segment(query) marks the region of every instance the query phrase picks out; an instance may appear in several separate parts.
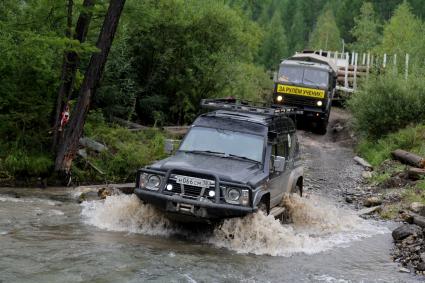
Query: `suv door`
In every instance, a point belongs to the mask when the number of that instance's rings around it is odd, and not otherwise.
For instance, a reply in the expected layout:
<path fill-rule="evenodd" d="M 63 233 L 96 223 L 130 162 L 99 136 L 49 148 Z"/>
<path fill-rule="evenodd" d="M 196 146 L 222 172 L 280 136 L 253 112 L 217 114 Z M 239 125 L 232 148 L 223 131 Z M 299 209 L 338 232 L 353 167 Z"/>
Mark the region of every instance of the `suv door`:
<path fill-rule="evenodd" d="M 289 167 L 293 167 L 293 156 L 291 161 L 290 153 L 292 145 L 292 141 L 290 139 L 290 135 L 278 144 L 273 145 L 271 162 L 269 176 L 270 203 L 270 208 L 274 207 L 280 203 L 286 190 L 289 178 L 290 172 Z M 276 156 L 285 157 L 285 167 L 283 172 L 276 171 L 273 165 Z"/>

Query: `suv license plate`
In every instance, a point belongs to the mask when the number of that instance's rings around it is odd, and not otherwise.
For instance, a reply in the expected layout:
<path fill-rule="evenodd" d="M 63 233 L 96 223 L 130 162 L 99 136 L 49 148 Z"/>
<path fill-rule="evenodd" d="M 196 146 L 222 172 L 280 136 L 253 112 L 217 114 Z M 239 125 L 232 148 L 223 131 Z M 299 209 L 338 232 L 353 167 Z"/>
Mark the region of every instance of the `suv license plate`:
<path fill-rule="evenodd" d="M 180 175 L 176 176 L 176 182 L 180 184 L 194 186 L 198 187 L 207 188 L 211 185 L 211 181 L 209 180 L 191 177 L 185 176 L 178 176 Z"/>

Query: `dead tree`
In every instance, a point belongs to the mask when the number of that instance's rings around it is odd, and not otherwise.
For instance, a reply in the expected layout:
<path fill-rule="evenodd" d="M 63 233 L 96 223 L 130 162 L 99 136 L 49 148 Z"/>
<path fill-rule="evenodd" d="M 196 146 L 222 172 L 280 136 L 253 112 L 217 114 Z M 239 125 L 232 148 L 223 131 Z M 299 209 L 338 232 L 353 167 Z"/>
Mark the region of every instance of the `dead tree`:
<path fill-rule="evenodd" d="M 61 172 L 68 174 L 73 160 L 76 155 L 78 149 L 79 139 L 81 137 L 91 99 L 95 92 L 102 75 L 113 40 L 125 2 L 125 0 L 111 0 L 100 32 L 96 46 L 100 51 L 92 55 L 81 86 L 76 106 L 73 111 L 63 139 L 60 143 L 55 162 L 55 170 Z"/>
<path fill-rule="evenodd" d="M 61 121 L 61 114 L 64 110 L 70 98 L 75 80 L 77 70 L 80 62 L 80 58 L 78 53 L 74 51 L 65 51 L 62 67 L 61 76 L 61 82 L 57 97 L 53 128 L 52 151 L 56 151 L 57 145 L 60 139 L 59 133 L 59 129 Z M 83 5 L 83 9 L 78 18 L 73 38 L 81 43 L 85 41 L 92 15 L 92 9 L 96 0 L 84 0 Z M 66 38 L 67 36 L 70 40 L 72 36 L 72 16 L 73 0 L 68 0 L 67 17 L 67 21 Z"/>

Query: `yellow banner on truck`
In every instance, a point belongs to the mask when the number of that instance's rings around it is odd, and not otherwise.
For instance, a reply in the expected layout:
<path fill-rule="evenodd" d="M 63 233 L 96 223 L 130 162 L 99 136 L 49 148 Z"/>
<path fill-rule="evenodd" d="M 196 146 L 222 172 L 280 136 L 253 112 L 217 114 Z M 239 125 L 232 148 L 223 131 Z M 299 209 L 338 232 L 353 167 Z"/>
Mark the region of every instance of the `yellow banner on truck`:
<path fill-rule="evenodd" d="M 277 92 L 280 93 L 290 94 L 304 96 L 318 98 L 324 98 L 325 94 L 325 91 L 323 90 L 307 88 L 293 86 L 285 85 L 278 84 L 277 88 Z"/>

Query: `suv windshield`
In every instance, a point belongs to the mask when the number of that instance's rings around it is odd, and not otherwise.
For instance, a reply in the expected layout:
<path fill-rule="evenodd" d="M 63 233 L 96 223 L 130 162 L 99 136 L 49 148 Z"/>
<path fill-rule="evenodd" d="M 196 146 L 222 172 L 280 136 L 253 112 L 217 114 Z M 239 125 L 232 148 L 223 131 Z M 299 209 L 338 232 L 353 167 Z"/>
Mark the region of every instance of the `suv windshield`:
<path fill-rule="evenodd" d="M 279 70 L 278 81 L 284 82 L 301 83 L 308 85 L 319 87 L 327 87 L 328 85 L 329 76 L 328 72 L 316 69 L 290 66 L 286 65 L 282 65 Z"/>
<path fill-rule="evenodd" d="M 218 153 L 228 156 L 247 158 L 258 162 L 262 162 L 263 153 L 264 139 L 262 136 L 226 130 L 202 127 L 193 127 L 186 136 L 180 147 L 181 151 L 195 152 Z"/>

